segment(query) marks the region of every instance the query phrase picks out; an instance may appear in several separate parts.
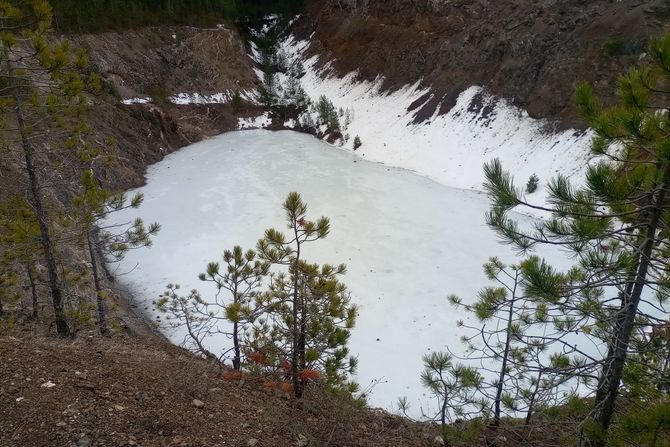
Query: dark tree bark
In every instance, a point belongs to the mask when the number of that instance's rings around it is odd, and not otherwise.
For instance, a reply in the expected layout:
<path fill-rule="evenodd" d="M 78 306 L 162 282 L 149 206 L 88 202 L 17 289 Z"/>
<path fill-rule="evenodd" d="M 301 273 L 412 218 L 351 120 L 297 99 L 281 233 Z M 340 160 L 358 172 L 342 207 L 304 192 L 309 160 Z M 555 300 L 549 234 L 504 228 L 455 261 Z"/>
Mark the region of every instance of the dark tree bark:
<path fill-rule="evenodd" d="M 595 399 L 595 410 L 594 421 L 604 434 L 611 425 L 620 388 L 631 338 L 639 306 L 649 270 L 659 227 L 664 209 L 668 187 L 670 187 L 670 165 L 664 171 L 663 180 L 652 195 L 651 206 L 645 232 L 641 239 L 639 261 L 634 277 L 623 294 L 621 304 L 617 314 L 614 329 L 613 338 L 610 342 L 609 354 L 603 365 L 603 369 Z M 585 439 L 585 445 L 596 447 L 602 447 L 606 446 L 606 440 L 599 436 L 595 439 Z"/>
<path fill-rule="evenodd" d="M 34 148 L 28 137 L 22 108 L 15 76 L 15 72 L 12 61 L 7 54 L 6 61 L 7 75 L 14 103 L 14 111 L 20 136 L 29 181 L 31 197 L 40 231 L 41 241 L 47 268 L 49 286 L 51 294 L 57 331 L 59 335 L 64 336 L 71 335 L 67 322 L 64 310 L 64 300 L 58 277 L 56 260 L 53 249 L 53 245 L 47 222 L 46 214 L 40 193 L 40 188 L 34 164 Z"/>
<path fill-rule="evenodd" d="M 98 318 L 98 323 L 100 334 L 104 336 L 109 335 L 109 329 L 107 321 L 107 317 L 106 308 L 102 291 L 97 263 L 97 257 L 95 253 L 92 230 L 87 233 L 87 242 L 89 253 L 96 296 L 96 303 Z"/>

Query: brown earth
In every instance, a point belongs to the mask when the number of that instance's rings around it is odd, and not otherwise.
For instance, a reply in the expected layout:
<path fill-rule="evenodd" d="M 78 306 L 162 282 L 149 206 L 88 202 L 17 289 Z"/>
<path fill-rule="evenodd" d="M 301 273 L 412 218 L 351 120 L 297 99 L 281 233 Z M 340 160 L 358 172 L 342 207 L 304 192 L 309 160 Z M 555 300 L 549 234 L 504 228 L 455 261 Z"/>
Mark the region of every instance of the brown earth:
<path fill-rule="evenodd" d="M 238 116 L 256 115 L 257 107 L 247 104 L 239 111 L 234 111 L 230 104 L 190 105 L 176 105 L 166 100 L 169 96 L 178 93 L 198 93 L 205 95 L 229 91 L 255 90 L 260 82 L 253 71 L 253 61 L 248 57 L 245 42 L 237 31 L 225 28 L 205 29 L 190 27 L 156 27 L 114 32 L 70 36 L 75 45 L 88 49 L 92 68 L 102 76 L 107 92 L 94 100 L 89 121 L 98 140 L 103 142 L 113 138 L 116 143 L 108 149 L 118 156 L 119 162 L 105 173 L 108 187 L 125 189 L 142 185 L 145 167 L 160 160 L 167 154 L 181 147 L 224 132 L 236 129 Z M 120 100 L 146 96 L 156 98 L 153 104 L 122 105 Z"/>
<path fill-rule="evenodd" d="M 41 338 L 15 331 L 12 335 L 0 336 L 0 447 L 174 446 L 179 447 L 254 446 L 423 446 L 432 444 L 436 431 L 434 427 L 412 423 L 402 418 L 379 411 L 367 409 L 327 396 L 312 387 L 305 399 L 293 400 L 263 388 L 261 379 L 249 379 L 242 383 L 220 379 L 221 369 L 174 346 L 151 337 L 104 339 L 82 336 L 75 341 Z"/>
<path fill-rule="evenodd" d="M 421 79 L 424 85 L 432 87 L 437 96 L 416 113 L 419 120 L 431 116 L 438 106 L 445 113 L 452 107 L 459 93 L 473 85 L 481 85 L 491 93 L 507 98 L 534 117 L 557 119 L 563 127 L 584 127 L 571 101 L 575 82 L 579 80 L 594 81 L 597 90 L 609 103 L 614 100 L 613 93 L 617 77 L 627 67 L 638 62 L 646 49 L 649 38 L 670 30 L 670 3 L 664 0 L 592 0 L 537 1 L 533 0 L 308 0 L 306 12 L 296 24 L 296 32 L 305 39 L 314 33 L 311 52 L 322 55 L 322 62 L 332 62 L 334 71 L 339 75 L 358 70 L 362 79 L 371 80 L 383 74 L 386 88 L 391 90 Z"/>

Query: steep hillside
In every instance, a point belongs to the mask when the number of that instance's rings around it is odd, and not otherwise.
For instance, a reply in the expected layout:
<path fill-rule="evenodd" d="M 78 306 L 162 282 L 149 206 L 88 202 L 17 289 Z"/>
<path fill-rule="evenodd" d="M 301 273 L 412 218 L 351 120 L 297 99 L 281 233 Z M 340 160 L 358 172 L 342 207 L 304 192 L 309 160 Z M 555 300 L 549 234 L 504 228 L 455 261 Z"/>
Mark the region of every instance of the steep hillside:
<path fill-rule="evenodd" d="M 248 58 L 244 41 L 236 30 L 223 27 L 208 29 L 189 27 L 157 27 L 132 30 L 71 36 L 75 44 L 88 49 L 93 70 L 100 73 L 107 89 L 107 93 L 95 99 L 90 111 L 93 134 L 100 135 L 99 142 L 114 137 L 120 161 L 110 174 L 111 186 L 126 188 L 141 184 L 145 167 L 180 147 L 237 127 L 237 115 L 254 114 L 253 95 L 259 83 L 253 71 L 253 62 Z M 236 91 L 248 100 L 235 111 L 231 102 Z"/>
<path fill-rule="evenodd" d="M 436 95 L 424 105 L 417 116 L 421 121 L 430 118 L 437 107 L 444 114 L 454 106 L 460 93 L 472 85 L 482 86 L 490 93 L 510 100 L 536 118 L 557 118 L 564 127 L 583 127 L 571 103 L 574 82 L 583 79 L 595 81 L 599 91 L 611 99 L 618 73 L 642 57 L 649 37 L 668 29 L 670 17 L 670 4 L 664 0 L 641 1 L 637 0 L 556 1 L 480 0 L 340 0 L 318 1 L 309 1 L 305 13 L 296 26 L 298 37 L 312 39 L 310 54 L 320 54 L 322 64 L 332 60 L 331 69 L 341 75 L 356 71 L 360 80 L 372 80 L 384 75 L 384 89 L 393 90 L 421 79 L 421 86 L 430 86 Z"/>
<path fill-rule="evenodd" d="M 436 433 L 435 427 L 414 423 L 382 412 L 365 409 L 324 395 L 313 389 L 304 400 L 293 401 L 263 385 L 263 377 L 251 378 L 243 382 L 223 380 L 223 371 L 213 364 L 199 359 L 180 349 L 152 338 L 102 340 L 92 337 L 69 342 L 36 338 L 24 333 L 14 333 L 15 337 L 0 334 L 0 447 L 170 446 L 175 447 L 255 446 L 259 447 L 357 446 L 430 446 Z"/>

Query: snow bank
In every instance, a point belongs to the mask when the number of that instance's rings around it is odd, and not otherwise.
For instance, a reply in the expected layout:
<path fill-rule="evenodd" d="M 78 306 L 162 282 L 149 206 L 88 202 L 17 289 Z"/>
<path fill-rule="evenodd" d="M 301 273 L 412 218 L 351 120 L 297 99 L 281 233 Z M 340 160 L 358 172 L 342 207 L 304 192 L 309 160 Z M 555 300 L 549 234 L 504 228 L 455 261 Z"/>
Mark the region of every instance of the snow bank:
<path fill-rule="evenodd" d="M 548 122 L 530 118 L 526 112 L 501 99 L 489 95 L 480 87 L 474 86 L 461 93 L 455 106 L 446 114 L 440 115 L 436 112 L 431 118 L 419 124 L 414 123 L 416 112 L 420 107 L 410 111 L 410 106 L 423 98 L 425 103 L 432 98 L 430 89 L 420 88 L 420 81 L 393 92 L 381 91 L 382 77 L 373 82 L 359 82 L 355 72 L 342 77 L 333 76 L 326 66 L 317 70 L 318 56 L 306 58 L 304 54 L 310 43 L 290 37 L 281 43 L 281 50 L 294 62 L 301 59 L 306 74 L 300 79 L 301 86 L 314 102 L 323 94 L 338 108 L 351 110 L 353 118 L 344 132 L 351 136 L 343 147 L 352 151 L 355 135 L 360 137 L 362 145 L 356 152 L 361 158 L 411 170 L 448 186 L 481 191 L 484 178 L 482 164 L 498 157 L 506 168 L 514 173 L 518 184 L 523 185 L 534 172 L 540 177 L 540 186 L 532 198 L 537 202 L 544 202 L 547 196 L 544 186 L 550 177 L 560 172 L 578 183 L 582 183 L 589 156 L 590 133 L 568 130 L 556 133 L 546 131 Z"/>

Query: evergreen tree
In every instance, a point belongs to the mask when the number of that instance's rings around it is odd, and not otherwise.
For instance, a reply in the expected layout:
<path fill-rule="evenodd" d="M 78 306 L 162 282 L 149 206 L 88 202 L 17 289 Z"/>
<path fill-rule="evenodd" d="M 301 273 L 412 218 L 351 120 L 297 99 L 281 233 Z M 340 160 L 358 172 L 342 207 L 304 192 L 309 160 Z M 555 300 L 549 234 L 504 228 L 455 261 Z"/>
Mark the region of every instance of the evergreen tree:
<path fill-rule="evenodd" d="M 227 249 L 224 253 L 223 258 L 226 268 L 222 274 L 220 263 L 212 263 L 208 264 L 206 273 L 201 274 L 199 278 L 203 281 L 213 282 L 219 291 L 226 291 L 232 296 L 223 298 L 217 294 L 213 303 L 207 303 L 208 308 L 215 307 L 223 311 L 224 318 L 234 324 L 230 335 L 233 341 L 233 368 L 240 371 L 242 363 L 242 352 L 241 339 L 242 331 L 247 323 L 253 322 L 262 310 L 256 303 L 259 294 L 258 290 L 269 271 L 269 264 L 256 259 L 256 254 L 253 250 L 243 251 L 241 247 L 237 246 L 231 251 Z M 211 318 L 218 318 L 216 312 Z"/>
<path fill-rule="evenodd" d="M 209 263 L 205 272 L 199 275 L 199 280 L 214 283 L 218 291 L 213 299 L 205 300 L 198 290 L 192 290 L 188 296 L 180 296 L 177 292 L 179 286 L 169 285 L 168 290 L 156 303 L 157 310 L 169 314 L 170 327 L 183 327 L 187 329 L 189 341 L 199 353 L 220 363 L 228 355 L 229 349 L 219 355 L 215 355 L 205 348 L 207 339 L 217 335 L 223 335 L 232 339 L 233 368 L 238 371 L 242 368 L 242 352 L 251 350 L 243 339 L 247 325 L 254 322 L 265 310 L 260 302 L 260 289 L 264 279 L 268 274 L 269 264 L 259 260 L 253 250 L 244 251 L 241 247 L 236 246 L 231 250 L 226 250 L 223 255 L 224 267 L 215 262 Z M 225 323 L 232 323 L 232 331 L 228 330 Z"/>
<path fill-rule="evenodd" d="M 434 352 L 423 356 L 424 369 L 421 374 L 421 383 L 438 399 L 438 408 L 436 416 L 423 414 L 423 416 L 440 423 L 442 433 L 445 438 L 451 440 L 462 438 L 467 435 L 454 424 L 459 420 L 474 415 L 486 417 L 489 409 L 487 400 L 477 397 L 477 393 L 483 381 L 482 375 L 474 368 L 458 363 L 454 363 L 453 355 L 443 352 Z M 406 414 L 409 408 L 407 398 L 401 398 L 398 403 L 401 411 Z M 471 434 L 479 428 L 471 421 Z"/>
<path fill-rule="evenodd" d="M 488 279 L 496 283 L 496 287 L 488 286 L 480 291 L 474 304 L 466 305 L 456 296 L 449 297 L 452 304 L 473 314 L 481 326 L 466 326 L 463 321 L 459 321 L 459 326 L 469 329 L 474 333 L 462 338 L 467 347 L 467 360 L 477 360 L 481 365 L 480 369 L 489 373 L 492 379 L 484 378 L 478 391 L 492 406 L 492 426 L 499 427 L 503 413 L 513 416 L 525 411 L 526 426 L 530 422 L 537 405 L 550 403 L 558 385 L 545 354 L 554 342 L 555 335 L 550 329 L 552 317 L 547 305 L 532 299 L 524 293 L 524 280 L 521 266 L 507 266 L 497 258 L 492 258 L 483 266 Z"/>
<path fill-rule="evenodd" d="M 356 318 L 357 308 L 350 303 L 350 297 L 344 284 L 338 280 L 346 271 L 346 266 L 317 265 L 307 262 L 304 257 L 305 245 L 325 238 L 330 231 L 330 222 L 324 216 L 313 222 L 306 219 L 307 207 L 297 192 L 289 193 L 284 205 L 289 232 L 288 236 L 275 229 L 267 229 L 264 239 L 259 240 L 257 250 L 260 258 L 276 266 L 285 266 L 289 271 L 276 274 L 271 281 L 270 289 L 262 298 L 265 306 L 268 310 L 264 320 L 254 327 L 253 344 L 260 350 L 279 362 L 288 361 L 290 365 L 289 375 L 293 385 L 294 395 L 301 398 L 303 391 L 303 373 L 309 369 L 320 370 L 324 375 L 323 379 L 332 389 L 353 392 L 356 388 L 355 384 L 347 382 L 347 376 L 355 370 L 356 359 L 349 356 L 347 343 Z"/>
<path fill-rule="evenodd" d="M 151 246 L 151 236 L 157 234 L 160 229 L 159 224 L 154 223 L 146 227 L 142 219 L 137 218 L 131 224 L 105 226 L 104 221 L 112 214 L 130 208 L 138 208 L 143 200 L 143 196 L 138 193 L 128 201 L 126 195 L 122 193 L 113 193 L 101 187 L 94 175 L 92 168 L 83 172 L 81 178 L 82 191 L 74 200 L 74 206 L 78 213 L 76 220 L 72 224 L 80 232 L 89 256 L 91 271 L 96 297 L 97 318 L 99 330 L 102 335 L 107 335 L 109 331 L 105 301 L 106 297 L 102 285 L 98 265 L 106 262 L 120 262 L 131 249 Z"/>
<path fill-rule="evenodd" d="M 26 200 L 20 197 L 14 197 L 9 199 L 0 206 L 0 245 L 4 248 L 0 255 L 0 272 L 15 280 L 19 276 L 15 270 L 22 270 L 28 280 L 32 300 L 31 307 L 31 317 L 36 320 L 38 316 L 38 285 L 41 281 L 37 272 L 37 264 L 41 248 L 40 239 L 40 229 L 36 219 L 35 214 Z"/>
<path fill-rule="evenodd" d="M 580 84 L 575 95 L 582 114 L 596 134 L 592 147 L 597 160 L 588 168 L 585 187 L 576 188 L 562 175 L 548 183 L 550 207 L 531 205 L 515 187 L 511 177 L 496 160 L 485 167 L 487 181 L 486 186 L 493 200 L 493 208 L 487 219 L 505 241 L 526 252 L 541 243 L 565 247 L 579 260 L 578 265 L 566 273 L 559 273 L 539 258 L 524 264 L 524 274 L 529 282 L 526 292 L 560 308 L 563 313 L 561 324 L 565 332 L 576 331 L 606 346 L 607 351 L 601 359 L 584 354 L 569 361 L 576 374 L 587 369 L 599 368 L 599 378 L 595 383 L 594 406 L 591 419 L 584 429 L 585 445 L 605 446 L 619 396 L 626 391 L 623 381 L 627 363 L 648 348 L 642 342 L 641 331 L 659 322 L 659 316 L 668 297 L 670 278 L 667 269 L 670 171 L 670 116 L 657 111 L 669 109 L 665 87 L 670 79 L 670 36 L 650 43 L 651 65 L 631 70 L 619 79 L 618 88 L 619 105 L 607 108 L 600 105 L 588 84 Z M 537 224 L 535 231 L 523 231 L 507 212 L 518 205 L 553 212 L 553 218 Z"/>
<path fill-rule="evenodd" d="M 0 71 L 0 128 L 3 132 L 3 143 L 8 146 L 20 148 L 24 164 L 23 169 L 28 179 L 30 200 L 40 231 L 40 240 L 47 272 L 47 279 L 51 295 L 57 331 L 61 335 L 69 335 L 69 330 L 65 313 L 63 287 L 59 276 L 50 218 L 45 205 L 45 190 L 39 163 L 49 157 L 40 141 L 48 136 L 52 139 L 64 134 L 64 130 L 77 132 L 81 130 L 81 126 L 69 119 L 82 113 L 85 108 L 83 93 L 84 83 L 79 73 L 86 63 L 85 54 L 80 52 L 73 56 L 66 41 L 54 44 L 48 43 L 46 36 L 51 27 L 51 8 L 46 0 L 17 0 L 0 4 L 0 39 L 2 43 L 2 67 Z M 52 143 L 46 143 L 46 148 L 51 148 Z"/>

